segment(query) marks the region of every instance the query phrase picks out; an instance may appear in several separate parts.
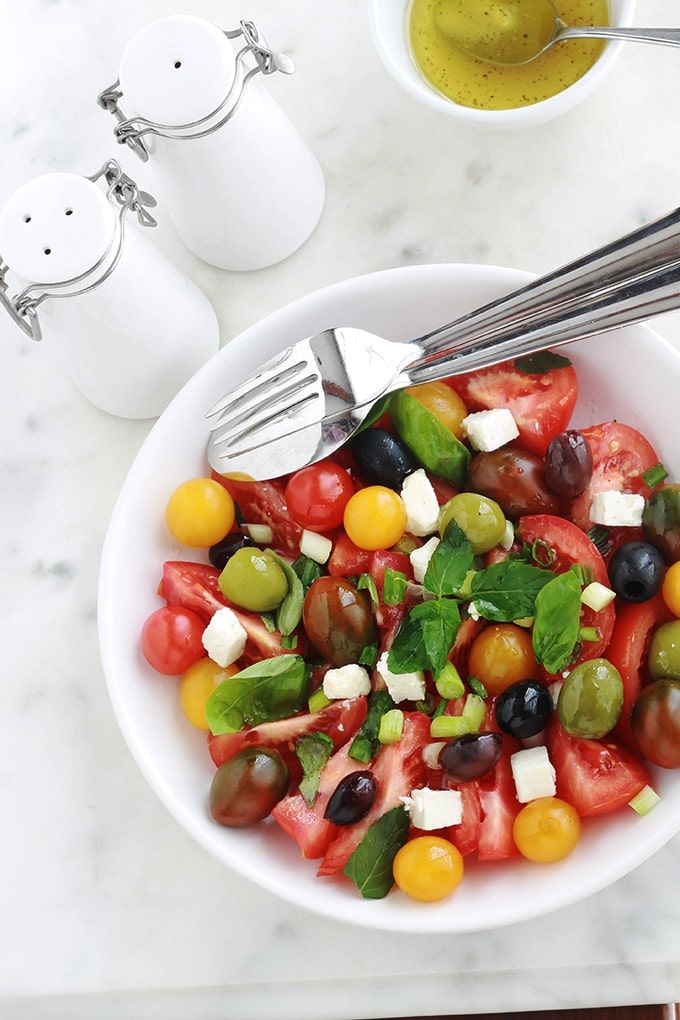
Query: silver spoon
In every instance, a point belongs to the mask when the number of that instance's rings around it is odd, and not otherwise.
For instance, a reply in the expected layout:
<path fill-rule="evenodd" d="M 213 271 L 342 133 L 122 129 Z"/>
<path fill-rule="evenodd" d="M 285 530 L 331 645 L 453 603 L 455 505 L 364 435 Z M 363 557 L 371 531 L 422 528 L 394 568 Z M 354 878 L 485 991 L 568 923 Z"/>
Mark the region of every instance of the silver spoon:
<path fill-rule="evenodd" d="M 472 55 L 487 62 L 506 65 L 522 65 L 535 60 L 556 43 L 573 38 L 595 38 L 656 43 L 674 46 L 680 45 L 680 29 L 672 29 L 568 26 L 558 15 L 552 0 L 439 0 L 435 9 L 435 20 L 439 29 L 451 42 Z"/>

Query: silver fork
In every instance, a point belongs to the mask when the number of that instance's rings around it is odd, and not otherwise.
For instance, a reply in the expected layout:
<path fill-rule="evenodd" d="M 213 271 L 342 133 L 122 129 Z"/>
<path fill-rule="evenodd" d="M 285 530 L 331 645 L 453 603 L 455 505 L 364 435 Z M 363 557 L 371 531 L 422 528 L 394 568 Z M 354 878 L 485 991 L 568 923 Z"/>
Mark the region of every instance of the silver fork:
<path fill-rule="evenodd" d="M 262 366 L 257 374 L 227 393 L 206 415 L 213 420 L 207 451 L 210 465 L 218 471 L 245 471 L 258 480 L 283 475 L 331 454 L 359 428 L 380 398 L 400 388 L 483 367 L 596 334 L 680 307 L 680 208 L 578 260 L 415 340 L 399 344 L 355 327 L 333 327 L 299 341 Z"/>

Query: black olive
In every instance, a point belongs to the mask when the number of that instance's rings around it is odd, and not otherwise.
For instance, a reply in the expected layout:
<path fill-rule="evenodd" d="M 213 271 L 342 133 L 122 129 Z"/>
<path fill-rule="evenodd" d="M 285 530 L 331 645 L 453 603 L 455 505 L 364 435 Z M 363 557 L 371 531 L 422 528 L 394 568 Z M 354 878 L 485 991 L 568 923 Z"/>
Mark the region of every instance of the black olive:
<path fill-rule="evenodd" d="M 333 823 L 340 826 L 351 825 L 361 820 L 367 815 L 375 800 L 377 793 L 377 784 L 372 772 L 368 770 L 351 772 L 340 781 L 329 799 L 325 812 L 325 817 Z"/>
<path fill-rule="evenodd" d="M 523 680 L 510 685 L 499 695 L 495 709 L 496 721 L 503 731 L 518 739 L 524 739 L 535 735 L 545 729 L 553 710 L 553 700 L 549 690 L 544 684 L 534 680 Z"/>
<path fill-rule="evenodd" d="M 351 449 L 357 468 L 365 480 L 371 484 L 380 484 L 397 491 L 401 489 L 405 477 L 417 469 L 418 465 L 410 449 L 399 437 L 385 429 L 376 427 L 366 429 L 358 434 L 352 442 Z"/>
<path fill-rule="evenodd" d="M 211 564 L 220 570 L 222 570 L 232 555 L 239 549 L 243 547 L 250 547 L 255 544 L 249 536 L 239 533 L 229 533 L 224 539 L 209 548 L 208 555 Z"/>
<path fill-rule="evenodd" d="M 653 597 L 660 589 L 666 569 L 662 554 L 656 547 L 647 542 L 633 541 L 624 544 L 614 551 L 609 562 L 609 577 L 611 586 L 618 596 L 627 602 L 638 603 L 646 601 Z"/>
<path fill-rule="evenodd" d="M 492 769 L 498 761 L 502 753 L 503 739 L 500 733 L 467 733 L 450 740 L 441 750 L 438 759 L 448 781 L 455 783 L 464 782 L 480 777 Z"/>

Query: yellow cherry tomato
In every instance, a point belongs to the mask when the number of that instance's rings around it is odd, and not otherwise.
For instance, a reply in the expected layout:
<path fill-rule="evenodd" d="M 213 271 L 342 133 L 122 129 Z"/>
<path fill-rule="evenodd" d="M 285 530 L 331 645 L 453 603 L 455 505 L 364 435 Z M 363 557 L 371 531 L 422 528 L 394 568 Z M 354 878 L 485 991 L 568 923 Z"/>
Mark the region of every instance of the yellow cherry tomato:
<path fill-rule="evenodd" d="M 491 624 L 481 632 L 471 645 L 468 662 L 468 672 L 479 679 L 490 694 L 498 694 L 517 681 L 537 678 L 538 669 L 533 650 L 531 636 L 527 631 L 515 624 L 509 623 Z"/>
<path fill-rule="evenodd" d="M 462 423 L 468 412 L 462 398 L 449 386 L 441 380 L 407 388 L 405 392 L 417 399 L 449 429 L 458 439 L 462 439 L 464 431 Z"/>
<path fill-rule="evenodd" d="M 680 561 L 677 561 L 668 567 L 663 580 L 661 589 L 663 599 L 667 607 L 676 617 L 680 617 Z"/>
<path fill-rule="evenodd" d="M 194 478 L 186 481 L 176 488 L 167 503 L 165 516 L 168 529 L 173 538 L 182 544 L 194 548 L 207 548 L 223 539 L 233 527 L 235 516 L 234 501 L 227 489 L 215 480 L 208 478 Z"/>
<path fill-rule="evenodd" d="M 403 501 L 398 493 L 384 486 L 374 485 L 359 490 L 351 497 L 345 507 L 343 523 L 347 535 L 354 544 L 363 550 L 374 550 L 390 548 L 400 540 L 406 530 L 407 514 Z"/>
<path fill-rule="evenodd" d="M 393 865 L 394 879 L 399 889 L 412 898 L 422 901 L 431 902 L 445 898 L 455 890 L 462 880 L 464 871 L 463 857 L 457 848 L 446 839 L 432 835 L 423 835 L 410 840 L 397 852 Z"/>
<path fill-rule="evenodd" d="M 542 797 L 528 803 L 518 812 L 513 825 L 513 838 L 520 853 L 529 860 L 538 863 L 550 863 L 566 857 L 573 849 L 578 841 L 581 831 L 581 823 L 579 815 L 571 805 L 557 797 Z"/>
<path fill-rule="evenodd" d="M 199 729 L 207 731 L 209 727 L 205 715 L 205 706 L 209 696 L 218 685 L 239 671 L 235 664 L 223 668 L 207 656 L 200 659 L 185 671 L 180 680 L 179 689 L 180 705 L 185 716 L 191 724 Z"/>

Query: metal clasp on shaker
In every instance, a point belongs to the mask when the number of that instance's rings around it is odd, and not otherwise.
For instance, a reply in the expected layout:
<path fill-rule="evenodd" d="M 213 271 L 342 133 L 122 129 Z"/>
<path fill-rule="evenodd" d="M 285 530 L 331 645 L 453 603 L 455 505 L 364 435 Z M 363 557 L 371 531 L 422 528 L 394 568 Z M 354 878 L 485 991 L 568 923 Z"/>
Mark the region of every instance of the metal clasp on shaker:
<path fill-rule="evenodd" d="M 79 276 L 53 284 L 32 283 L 14 297 L 9 296 L 6 275 L 9 268 L 0 255 L 0 303 L 29 338 L 35 341 L 43 339 L 37 312 L 38 306 L 48 298 L 60 298 L 84 294 L 94 289 L 112 274 L 122 255 L 124 240 L 125 216 L 128 211 L 135 212 L 141 225 L 148 227 L 157 226 L 156 221 L 146 208 L 156 206 L 156 200 L 145 191 L 141 191 L 116 160 L 110 159 L 94 174 L 85 178 L 93 182 L 103 179 L 107 186 L 106 198 L 118 209 L 113 232 L 105 251 L 95 264 Z"/>
<path fill-rule="evenodd" d="M 164 138 L 186 140 L 204 137 L 222 127 L 236 112 L 249 81 L 258 73 L 269 74 L 279 71 L 285 74 L 293 74 L 296 66 L 289 57 L 270 48 L 252 21 L 241 21 L 238 30 L 223 30 L 223 34 L 229 39 L 244 38 L 244 45 L 236 55 L 236 68 L 233 81 L 224 100 L 210 113 L 195 121 L 178 125 L 163 125 L 141 117 L 128 118 L 121 109 L 119 102 L 123 95 L 119 79 L 100 94 L 97 100 L 99 105 L 114 116 L 118 122 L 113 133 L 120 144 L 127 144 L 145 163 L 149 158 L 149 151 L 144 141 L 144 135 L 154 134 Z M 254 66 L 247 68 L 246 58 L 250 55 L 254 60 Z"/>

